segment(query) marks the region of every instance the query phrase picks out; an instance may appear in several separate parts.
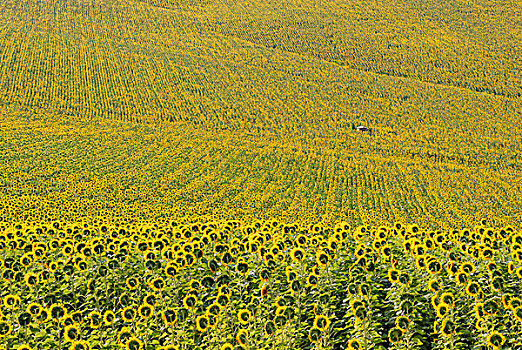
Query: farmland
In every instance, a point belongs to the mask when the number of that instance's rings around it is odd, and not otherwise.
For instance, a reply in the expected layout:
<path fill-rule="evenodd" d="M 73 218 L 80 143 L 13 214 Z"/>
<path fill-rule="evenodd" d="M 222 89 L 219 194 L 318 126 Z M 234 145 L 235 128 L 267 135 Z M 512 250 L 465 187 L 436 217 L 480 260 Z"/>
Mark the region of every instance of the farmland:
<path fill-rule="evenodd" d="M 519 349 L 522 320 L 521 302 L 522 146 L 521 4 L 515 1 L 359 1 L 65 0 L 5 0 L 0 3 L 0 291 L 0 348 L 11 349 L 292 349 Z M 372 134 L 352 130 L 359 125 L 371 127 Z"/>

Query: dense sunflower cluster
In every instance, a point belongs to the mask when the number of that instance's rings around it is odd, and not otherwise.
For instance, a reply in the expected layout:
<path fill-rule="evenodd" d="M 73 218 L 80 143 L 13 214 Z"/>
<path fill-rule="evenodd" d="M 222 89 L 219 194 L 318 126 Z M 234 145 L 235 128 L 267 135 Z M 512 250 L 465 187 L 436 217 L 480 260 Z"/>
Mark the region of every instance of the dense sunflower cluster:
<path fill-rule="evenodd" d="M 486 220 L 473 229 L 434 231 L 399 223 L 389 226 L 352 228 L 344 221 L 330 228 L 319 225 L 286 224 L 273 220 L 246 223 L 235 220 L 216 222 L 179 222 L 163 220 L 141 224 L 71 223 L 18 223 L 0 226 L 1 272 L 0 345 L 5 349 L 159 349 L 218 349 L 222 350 L 290 348 L 309 349 L 400 349 L 521 348 L 522 316 L 522 234 L 511 227 L 488 227 Z"/>

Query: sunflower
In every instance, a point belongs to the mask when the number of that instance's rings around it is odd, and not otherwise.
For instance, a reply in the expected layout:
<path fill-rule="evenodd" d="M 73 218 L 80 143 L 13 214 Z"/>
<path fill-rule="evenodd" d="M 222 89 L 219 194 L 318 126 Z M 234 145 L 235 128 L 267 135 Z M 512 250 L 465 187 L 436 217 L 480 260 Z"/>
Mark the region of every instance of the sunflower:
<path fill-rule="evenodd" d="M 433 292 L 436 292 L 440 290 L 440 283 L 436 280 L 430 280 L 428 284 L 428 288 Z"/>
<path fill-rule="evenodd" d="M 130 331 L 127 327 L 123 327 L 118 333 L 117 340 L 118 338 L 118 342 L 122 345 L 125 345 L 130 338 L 132 337 L 132 333 Z"/>
<path fill-rule="evenodd" d="M 240 273 L 241 275 L 245 276 L 248 274 L 249 270 L 249 266 L 247 262 L 243 261 L 238 261 L 237 265 L 236 266 L 236 271 Z"/>
<path fill-rule="evenodd" d="M 468 275 L 464 272 L 460 271 L 462 272 L 458 272 L 455 276 L 455 279 L 457 283 L 457 284 L 464 285 L 467 283 L 468 279 Z"/>
<path fill-rule="evenodd" d="M 246 346 L 248 341 L 248 331 L 244 329 L 240 329 L 236 335 L 235 340 L 242 346 Z"/>
<path fill-rule="evenodd" d="M 469 275 L 474 273 L 476 269 L 474 264 L 470 262 L 464 262 L 460 268 L 460 270 L 464 272 Z"/>
<path fill-rule="evenodd" d="M 39 314 L 36 319 L 38 323 L 42 324 L 47 322 L 51 320 L 51 315 L 50 311 L 46 308 L 42 308 Z"/>
<path fill-rule="evenodd" d="M 305 257 L 305 251 L 301 248 L 295 247 L 297 248 L 293 248 L 290 253 L 291 259 L 295 262 L 302 262 Z"/>
<path fill-rule="evenodd" d="M 163 291 L 165 288 L 166 284 L 162 277 L 157 277 L 150 281 L 150 286 L 154 291 L 159 292 Z"/>
<path fill-rule="evenodd" d="M 24 279 L 25 283 L 28 287 L 33 288 L 39 283 L 39 276 L 36 274 L 32 273 L 28 273 L 24 275 Z"/>
<path fill-rule="evenodd" d="M 456 328 L 455 324 L 450 320 L 448 319 L 444 319 L 442 322 L 440 329 L 441 334 L 448 337 L 453 335 L 454 333 L 455 335 Z"/>
<path fill-rule="evenodd" d="M 154 294 L 150 293 L 149 293 L 144 297 L 143 302 L 153 306 L 157 305 L 157 298 Z"/>
<path fill-rule="evenodd" d="M 80 324 L 83 320 L 83 316 L 81 311 L 76 311 L 69 315 L 72 317 L 74 323 L 76 323 Z"/>
<path fill-rule="evenodd" d="M 397 283 L 399 282 L 398 277 L 399 279 L 399 272 L 397 269 L 393 268 L 392 268 L 388 270 L 388 278 L 391 283 Z"/>
<path fill-rule="evenodd" d="M 165 324 L 169 326 L 173 326 L 176 324 L 178 317 L 176 310 L 172 308 L 167 308 L 161 312 L 161 316 Z"/>
<path fill-rule="evenodd" d="M 316 315 L 314 321 L 314 327 L 320 329 L 318 330 L 325 331 L 330 325 L 330 321 L 328 317 L 324 315 Z"/>
<path fill-rule="evenodd" d="M 486 247 L 480 252 L 481 257 L 485 260 L 491 260 L 493 257 L 494 253 L 492 249 L 488 247 Z"/>
<path fill-rule="evenodd" d="M 201 315 L 196 318 L 196 326 L 198 331 L 202 333 L 206 332 L 209 326 L 209 318 L 205 315 Z"/>
<path fill-rule="evenodd" d="M 410 284 L 411 280 L 410 275 L 405 271 L 400 271 L 398 279 L 399 279 L 399 283 L 403 286 L 407 286 Z"/>
<path fill-rule="evenodd" d="M 348 344 L 348 349 L 351 350 L 360 350 L 362 347 L 362 343 L 357 339 L 351 339 Z"/>
<path fill-rule="evenodd" d="M 217 300 L 217 304 L 220 305 L 221 308 L 225 308 L 230 302 L 230 297 L 226 294 L 218 294 Z"/>
<path fill-rule="evenodd" d="M 321 330 L 315 327 L 312 327 L 309 331 L 308 335 L 308 339 L 309 339 L 311 343 L 316 343 L 320 341 L 321 339 Z"/>
<path fill-rule="evenodd" d="M 308 275 L 306 280 L 307 282 L 307 286 L 314 287 L 316 287 L 318 283 L 318 276 L 312 273 L 313 274 Z"/>
<path fill-rule="evenodd" d="M 431 274 L 435 274 L 441 271 L 442 270 L 442 266 L 439 261 L 435 260 L 437 259 L 433 259 L 429 261 L 427 265 L 428 270 Z"/>
<path fill-rule="evenodd" d="M 361 306 L 362 307 L 357 307 L 354 311 L 354 315 L 357 321 L 363 321 L 367 316 L 367 312 L 365 308 Z"/>
<path fill-rule="evenodd" d="M 74 324 L 66 327 L 65 326 L 64 332 L 64 336 L 66 341 L 69 342 L 73 342 L 77 341 L 80 337 L 80 333 L 78 325 Z"/>
<path fill-rule="evenodd" d="M 32 349 L 29 345 L 25 344 L 21 344 L 23 345 L 19 345 L 17 348 L 17 350 L 32 350 Z"/>
<path fill-rule="evenodd" d="M 0 339 L 5 337 L 9 335 L 12 331 L 12 327 L 8 322 L 4 321 L 0 321 Z"/>
<path fill-rule="evenodd" d="M 437 317 L 441 318 L 441 319 L 445 317 L 447 314 L 449 310 L 449 309 L 448 305 L 444 304 L 445 303 L 440 303 L 437 307 L 436 309 Z"/>
<path fill-rule="evenodd" d="M 49 309 L 50 314 L 52 318 L 58 321 L 64 317 L 66 315 L 67 311 L 63 305 L 59 304 L 52 304 L 50 308 Z"/>
<path fill-rule="evenodd" d="M 172 278 L 176 276 L 177 272 L 177 266 L 174 262 L 170 262 L 165 266 L 164 271 L 166 275 L 167 276 Z"/>
<path fill-rule="evenodd" d="M 486 329 L 485 319 L 477 318 L 475 324 L 475 329 L 481 331 Z"/>
<path fill-rule="evenodd" d="M 189 294 L 184 297 L 183 302 L 184 307 L 191 310 L 194 309 L 198 301 L 198 299 L 196 296 L 192 294 Z"/>
<path fill-rule="evenodd" d="M 426 266 L 426 260 L 424 255 L 419 255 L 421 256 L 417 256 L 415 261 L 416 263 L 416 265 L 419 270 L 423 270 Z"/>
<path fill-rule="evenodd" d="M 132 336 L 128 338 L 125 344 L 125 349 L 128 350 L 143 350 L 143 342 L 139 339 L 133 336 Z"/>
<path fill-rule="evenodd" d="M 82 259 L 83 260 L 76 261 L 74 265 L 79 272 L 84 272 L 88 269 L 88 265 L 86 261 Z"/>
<path fill-rule="evenodd" d="M 448 308 L 450 308 L 454 307 L 455 302 L 455 298 L 453 294 L 450 292 L 446 292 L 442 294 L 440 298 L 441 298 L 441 303 L 445 304 Z"/>
<path fill-rule="evenodd" d="M 31 303 L 27 306 L 26 311 L 30 313 L 32 316 L 37 317 L 40 313 L 42 309 L 42 307 L 40 304 L 36 303 L 32 302 L 34 303 Z"/>
<path fill-rule="evenodd" d="M 509 301 L 509 309 L 513 310 L 519 306 L 521 306 L 522 304 L 522 302 L 520 298 L 516 297 L 512 297 Z"/>
<path fill-rule="evenodd" d="M 406 332 L 408 330 L 410 322 L 411 322 L 410 320 L 407 316 L 403 315 L 396 318 L 395 323 L 396 327 L 402 331 L 402 332 Z"/>
<path fill-rule="evenodd" d="M 121 311 L 121 315 L 122 319 L 126 322 L 133 322 L 136 317 L 137 313 L 135 309 L 131 306 L 127 306 Z"/>
<path fill-rule="evenodd" d="M 107 310 L 103 315 L 103 320 L 105 325 L 109 326 L 113 324 L 115 322 L 116 316 L 114 312 L 110 310 Z"/>
<path fill-rule="evenodd" d="M 480 285 L 476 282 L 472 281 L 469 281 L 467 285 L 465 290 L 467 295 L 474 297 L 478 295 L 481 289 Z"/>
<path fill-rule="evenodd" d="M 251 317 L 251 312 L 247 309 L 243 309 L 238 312 L 238 319 L 240 323 L 244 325 L 248 325 Z"/>
<path fill-rule="evenodd" d="M 395 327 L 393 328 L 391 328 L 388 333 L 388 337 L 391 343 L 395 344 L 399 343 L 402 339 L 403 333 L 399 328 Z"/>
<path fill-rule="evenodd" d="M 264 326 L 264 330 L 266 335 L 270 336 L 274 334 L 276 330 L 276 327 L 273 321 L 267 321 Z"/>
<path fill-rule="evenodd" d="M 325 267 L 329 264 L 329 255 L 327 254 L 323 251 L 318 251 L 316 257 L 316 262 L 318 265 L 319 266 L 324 268 Z"/>
<path fill-rule="evenodd" d="M 48 264 L 48 268 L 50 272 L 55 272 L 58 268 L 59 266 L 57 262 L 53 261 Z"/>
<path fill-rule="evenodd" d="M 476 318 L 479 319 L 483 319 L 486 314 L 486 313 L 484 309 L 484 303 L 475 303 L 473 307 L 475 312 Z"/>
<path fill-rule="evenodd" d="M 141 318 L 146 319 L 150 318 L 154 313 L 154 308 L 153 306 L 146 303 L 143 303 L 138 309 L 138 313 Z"/>
<path fill-rule="evenodd" d="M 138 278 L 134 277 L 130 277 L 126 279 L 126 285 L 129 290 L 134 290 L 138 288 L 139 286 L 139 282 Z"/>
<path fill-rule="evenodd" d="M 487 340 L 487 344 L 496 350 L 501 348 L 500 347 L 505 343 L 505 338 L 502 334 L 497 331 L 493 331 L 492 333 L 488 335 Z"/>
<path fill-rule="evenodd" d="M 233 345 L 229 343 L 226 343 L 220 347 L 220 350 L 234 350 L 234 346 Z"/>
<path fill-rule="evenodd" d="M 220 314 L 221 307 L 220 306 L 220 305 L 214 303 L 208 306 L 206 312 L 207 315 L 212 315 L 216 316 Z"/>
<path fill-rule="evenodd" d="M 94 329 L 97 329 L 101 327 L 103 323 L 103 318 L 100 312 L 97 311 L 93 311 L 89 313 L 90 327 Z"/>
<path fill-rule="evenodd" d="M 20 307 L 21 300 L 19 296 L 10 294 L 4 298 L 4 305 L 7 309 L 16 310 Z"/>

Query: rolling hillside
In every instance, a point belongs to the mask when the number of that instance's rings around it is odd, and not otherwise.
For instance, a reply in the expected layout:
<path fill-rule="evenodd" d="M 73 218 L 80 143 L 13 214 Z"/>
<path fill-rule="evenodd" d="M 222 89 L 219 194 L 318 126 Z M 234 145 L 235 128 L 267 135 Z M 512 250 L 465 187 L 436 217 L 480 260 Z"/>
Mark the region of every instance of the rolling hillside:
<path fill-rule="evenodd" d="M 213 1 L 5 1 L 0 3 L 0 100 L 2 111 L 2 185 L 5 206 L 21 216 L 25 206 L 34 207 L 35 218 L 49 210 L 55 218 L 72 202 L 82 210 L 67 215 L 82 215 L 131 211 L 145 218 L 167 213 L 196 213 L 247 217 L 281 215 L 290 219 L 314 221 L 344 219 L 367 221 L 421 220 L 432 225 L 462 223 L 484 216 L 518 220 L 520 204 L 521 92 L 519 3 L 486 1 L 437 3 L 420 1 L 389 2 Z M 351 125 L 367 125 L 374 129 L 372 136 L 352 132 Z M 68 187 L 70 179 L 78 181 L 81 191 Z M 109 199 L 103 192 L 111 185 Z"/>

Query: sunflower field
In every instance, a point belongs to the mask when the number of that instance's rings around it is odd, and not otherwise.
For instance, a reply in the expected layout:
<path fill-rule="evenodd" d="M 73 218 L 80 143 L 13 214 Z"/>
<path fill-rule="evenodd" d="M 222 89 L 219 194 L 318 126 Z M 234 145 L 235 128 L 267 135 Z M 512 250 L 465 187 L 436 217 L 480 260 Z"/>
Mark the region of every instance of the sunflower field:
<path fill-rule="evenodd" d="M 140 225 L 74 224 L 16 224 L 3 226 L 0 236 L 2 275 L 2 299 L 0 329 L 0 342 L 5 349 L 252 349 L 479 349 L 521 348 L 522 316 L 522 234 L 512 227 L 488 227 L 486 219 L 473 228 L 445 232 L 422 229 L 415 225 L 367 226 L 352 227 L 344 221 L 334 226 L 287 224 L 272 220 L 247 223 L 232 220 L 190 224 L 162 221 Z"/>
<path fill-rule="evenodd" d="M 1 0 L 0 11 L 0 350 L 445 350 L 522 350 L 522 99 L 521 2 L 484 0 L 374 0 Z M 356 126 L 368 126 L 373 132 L 356 132 Z"/>

